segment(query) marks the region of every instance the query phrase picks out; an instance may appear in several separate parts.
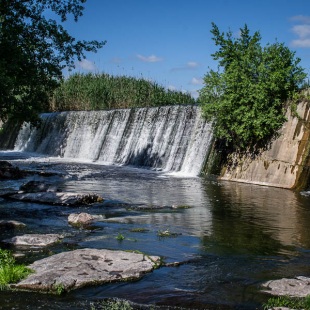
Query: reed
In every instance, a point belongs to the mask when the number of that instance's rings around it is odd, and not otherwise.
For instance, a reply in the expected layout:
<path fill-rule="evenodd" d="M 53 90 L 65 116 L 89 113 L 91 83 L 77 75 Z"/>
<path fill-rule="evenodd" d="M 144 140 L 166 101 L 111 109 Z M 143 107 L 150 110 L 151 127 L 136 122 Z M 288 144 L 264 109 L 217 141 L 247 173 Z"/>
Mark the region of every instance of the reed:
<path fill-rule="evenodd" d="M 125 76 L 114 76 L 107 74 L 85 74 L 77 73 L 72 75 L 61 84 L 56 90 L 50 102 L 49 110 L 53 111 L 76 110 L 97 110 L 140 107 L 151 107 L 164 105 L 187 104 L 195 103 L 195 99 L 188 93 L 184 93 L 180 91 L 176 91 L 168 90 L 155 82 L 151 82 L 142 78 L 137 78 Z"/>

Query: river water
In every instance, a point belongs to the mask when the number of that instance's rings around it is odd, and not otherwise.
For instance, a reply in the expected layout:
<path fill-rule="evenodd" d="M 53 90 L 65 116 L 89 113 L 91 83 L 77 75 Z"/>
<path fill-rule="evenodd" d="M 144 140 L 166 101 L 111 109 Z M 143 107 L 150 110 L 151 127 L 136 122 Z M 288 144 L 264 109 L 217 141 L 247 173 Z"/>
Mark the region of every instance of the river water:
<path fill-rule="evenodd" d="M 186 262 L 178 267 L 163 267 L 144 276 L 140 281 L 93 286 L 77 290 L 61 296 L 23 292 L 0 291 L 0 309 L 90 309 L 90 303 L 109 297 L 124 298 L 137 303 L 176 306 L 194 309 L 259 309 L 269 296 L 261 292 L 260 285 L 263 281 L 285 277 L 310 276 L 310 197 L 289 190 L 230 182 L 220 181 L 212 177 L 205 178 L 195 177 L 188 178 L 149 170 L 130 167 L 110 166 L 84 162 L 67 161 L 58 158 L 38 157 L 22 152 L 0 152 L 0 158 L 8 160 L 19 167 L 39 171 L 54 171 L 59 175 L 44 179 L 56 185 L 63 191 L 93 193 L 101 194 L 109 203 L 93 206 L 74 208 L 0 200 L 0 218 L 19 220 L 28 225 L 24 228 L 13 231 L 1 231 L 1 239 L 27 233 L 62 233 L 65 237 L 63 242 L 47 249 L 27 251 L 14 249 L 27 255 L 19 261 L 26 264 L 48 255 L 77 248 L 136 250 L 163 257 L 166 262 Z M 69 226 L 66 219 L 70 213 L 83 211 L 104 215 L 104 220 L 96 223 L 92 229 L 79 229 Z M 180 205 L 190 207 L 181 209 L 165 209 L 154 211 L 130 211 L 117 202 L 163 206 Z M 0 189 L 17 189 L 24 181 L 0 181 Z M 158 232 L 168 230 L 174 235 L 168 237 L 159 237 Z M 27 180 L 43 180 L 38 176 L 31 176 Z M 122 241 L 116 240 L 119 233 L 126 238 Z M 133 228 L 143 228 L 144 232 L 134 232 Z"/>

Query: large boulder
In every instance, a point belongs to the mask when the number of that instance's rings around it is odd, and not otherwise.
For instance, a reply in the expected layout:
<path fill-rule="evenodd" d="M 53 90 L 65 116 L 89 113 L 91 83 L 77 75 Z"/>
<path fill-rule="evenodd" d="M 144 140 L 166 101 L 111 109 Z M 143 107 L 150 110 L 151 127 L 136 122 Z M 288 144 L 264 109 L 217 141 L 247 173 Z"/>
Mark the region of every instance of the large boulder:
<path fill-rule="evenodd" d="M 51 245 L 60 241 L 63 236 L 58 234 L 24 234 L 26 235 L 16 236 L 9 239 L 2 240 L 3 243 L 9 244 L 18 247 L 22 246 L 23 247 L 43 247 Z"/>
<path fill-rule="evenodd" d="M 156 256 L 148 256 L 144 254 L 121 251 L 91 249 L 87 248 L 66 252 L 60 253 L 35 262 L 29 266 L 35 272 L 19 283 L 12 285 L 15 288 L 39 291 L 44 292 L 59 293 L 79 288 L 84 286 L 98 284 L 109 283 L 117 281 L 134 280 L 138 279 L 146 273 L 151 271 L 160 264 L 160 257 Z"/>
<path fill-rule="evenodd" d="M 279 296 L 301 297 L 305 297 L 310 294 L 310 278 L 301 276 L 291 279 L 285 278 L 276 280 L 272 280 L 265 282 L 262 286 L 266 289 L 263 291 L 272 295 Z"/>
<path fill-rule="evenodd" d="M 103 198 L 95 194 L 81 194 L 66 192 L 38 192 L 34 193 L 18 193 L 9 197 L 21 201 L 27 201 L 31 202 L 58 205 L 74 206 L 81 205 L 87 205 L 98 202 L 102 202 Z"/>
<path fill-rule="evenodd" d="M 94 221 L 100 219 L 102 219 L 102 216 L 98 215 L 92 215 L 87 213 L 81 212 L 83 213 L 73 213 L 68 216 L 68 223 L 72 225 L 78 225 L 76 226 L 83 225 L 88 225 L 92 223 Z"/>

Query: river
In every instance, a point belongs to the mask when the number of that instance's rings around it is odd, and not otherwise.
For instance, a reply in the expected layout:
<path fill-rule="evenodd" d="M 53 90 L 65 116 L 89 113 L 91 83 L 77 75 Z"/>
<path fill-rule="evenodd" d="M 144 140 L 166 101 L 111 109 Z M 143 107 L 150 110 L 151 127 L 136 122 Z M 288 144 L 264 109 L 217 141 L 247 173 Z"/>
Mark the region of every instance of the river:
<path fill-rule="evenodd" d="M 289 190 L 231 182 L 220 181 L 213 177 L 184 177 L 151 170 L 94 163 L 39 156 L 22 152 L 0 152 L 1 159 L 8 160 L 19 167 L 39 171 L 53 171 L 59 174 L 46 179 L 64 191 L 99 193 L 108 201 L 153 205 L 181 205 L 189 208 L 142 211 L 129 210 L 116 203 L 74 208 L 0 200 L 0 219 L 12 219 L 24 222 L 28 226 L 14 231 L 1 231 L 1 239 L 27 233 L 62 233 L 65 237 L 63 242 L 43 250 L 35 249 L 30 252 L 22 249 L 16 250 L 27 255 L 18 261 L 28 264 L 38 259 L 58 252 L 87 247 L 102 249 L 138 250 L 153 255 L 160 255 L 167 262 L 185 262 L 177 267 L 162 267 L 145 276 L 140 281 L 118 283 L 87 287 L 59 296 L 26 292 L 0 291 L 0 309 L 90 309 L 90 303 L 109 297 L 123 298 L 137 303 L 176 306 L 194 309 L 259 309 L 269 296 L 261 292 L 260 284 L 266 280 L 310 274 L 310 229 L 310 198 L 304 193 L 296 193 Z M 66 219 L 70 213 L 83 211 L 104 215 L 104 220 L 96 223 L 92 229 L 80 229 L 69 226 Z M 23 181 L 0 181 L 0 189 L 17 189 Z M 173 234 L 169 237 L 160 237 L 158 233 L 167 230 Z M 30 176 L 28 180 L 43 180 L 38 176 Z M 116 238 L 120 233 L 125 239 L 120 241 Z M 135 232 L 133 228 L 142 228 L 143 232 Z"/>

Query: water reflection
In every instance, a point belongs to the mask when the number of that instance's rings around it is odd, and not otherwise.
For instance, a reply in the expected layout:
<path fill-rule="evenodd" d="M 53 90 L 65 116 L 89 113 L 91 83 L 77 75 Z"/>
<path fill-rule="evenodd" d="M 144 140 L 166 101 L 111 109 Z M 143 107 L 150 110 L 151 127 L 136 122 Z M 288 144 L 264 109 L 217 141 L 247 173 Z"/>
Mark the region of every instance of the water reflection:
<path fill-rule="evenodd" d="M 234 248 L 253 250 L 266 254 L 280 250 L 280 248 L 286 249 L 293 246 L 308 246 L 309 242 L 307 226 L 301 224 L 301 219 L 305 216 L 304 208 L 300 204 L 300 195 L 288 190 L 231 182 L 221 182 L 221 186 L 214 187 L 210 186 L 205 187 L 208 196 L 214 198 L 210 200 L 212 206 L 213 234 L 219 240 L 224 240 Z M 299 244 L 302 239 L 307 240 L 306 244 Z M 306 234 L 306 238 L 301 237 Z"/>

